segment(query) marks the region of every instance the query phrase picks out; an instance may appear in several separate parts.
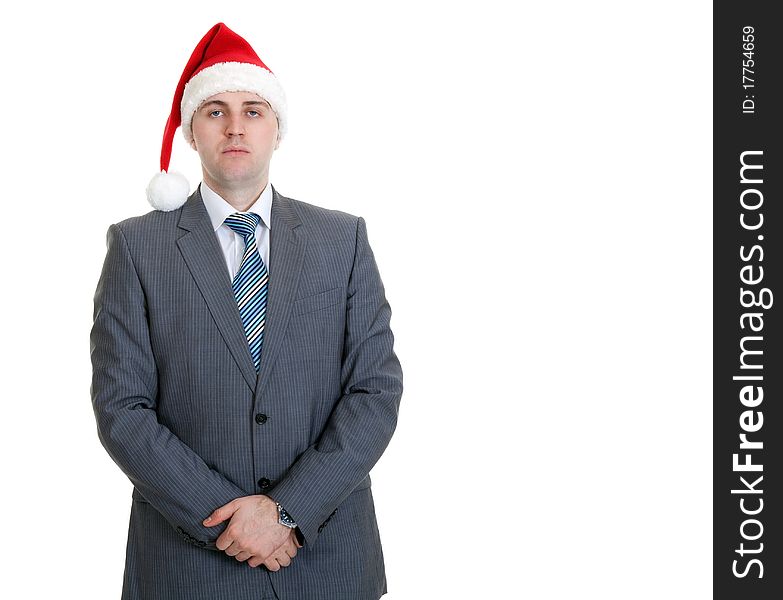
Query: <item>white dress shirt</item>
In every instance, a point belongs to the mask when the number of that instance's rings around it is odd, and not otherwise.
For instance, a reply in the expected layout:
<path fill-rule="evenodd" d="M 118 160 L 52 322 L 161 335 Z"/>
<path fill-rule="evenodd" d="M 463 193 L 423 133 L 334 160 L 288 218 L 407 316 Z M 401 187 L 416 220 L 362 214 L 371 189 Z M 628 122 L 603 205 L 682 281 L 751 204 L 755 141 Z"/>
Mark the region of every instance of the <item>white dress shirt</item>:
<path fill-rule="evenodd" d="M 225 258 L 229 274 L 232 280 L 240 268 L 245 249 L 244 238 L 224 223 L 225 219 L 238 211 L 202 181 L 200 185 L 200 192 Z M 269 249 L 272 195 L 271 185 L 268 183 L 257 199 L 245 212 L 253 212 L 259 215 L 261 219 L 256 229 L 255 236 L 258 250 L 265 265 L 269 271 Z"/>

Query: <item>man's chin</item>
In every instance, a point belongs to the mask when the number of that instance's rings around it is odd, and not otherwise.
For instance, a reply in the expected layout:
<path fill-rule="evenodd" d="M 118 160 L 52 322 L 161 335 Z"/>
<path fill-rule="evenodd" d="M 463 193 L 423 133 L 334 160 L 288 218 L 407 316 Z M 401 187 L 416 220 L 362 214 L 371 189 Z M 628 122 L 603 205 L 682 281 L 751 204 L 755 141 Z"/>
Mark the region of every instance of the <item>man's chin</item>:
<path fill-rule="evenodd" d="M 221 165 L 221 167 L 218 171 L 221 176 L 226 179 L 239 179 L 248 178 L 253 171 L 246 165 L 240 164 L 237 160 L 235 164 Z"/>

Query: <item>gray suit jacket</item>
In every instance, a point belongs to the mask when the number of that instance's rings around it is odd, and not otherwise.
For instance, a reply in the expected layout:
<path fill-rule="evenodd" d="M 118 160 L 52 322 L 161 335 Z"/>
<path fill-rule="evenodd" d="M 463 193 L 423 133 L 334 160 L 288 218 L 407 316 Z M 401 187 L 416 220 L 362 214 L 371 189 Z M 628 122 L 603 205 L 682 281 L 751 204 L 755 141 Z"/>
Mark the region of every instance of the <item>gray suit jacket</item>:
<path fill-rule="evenodd" d="M 198 189 L 179 210 L 167 212 L 154 211 L 108 227 L 107 254 L 94 297 L 94 322 L 90 336 L 93 372 L 91 393 L 99 437 L 107 452 L 134 484 L 126 557 L 123 599 L 258 599 L 270 587 L 281 600 L 356 599 L 376 600 L 387 590 L 384 566 L 368 473 L 386 448 L 395 428 L 402 391 L 402 370 L 392 347 L 391 312 L 362 218 L 287 198 L 272 190 L 268 300 L 260 373 L 255 373 L 225 261 Z M 214 547 L 226 524 L 205 528 L 201 521 L 216 508 L 237 497 L 265 493 L 282 504 L 299 525 L 305 542 L 290 566 L 274 572 L 248 566 Z"/>

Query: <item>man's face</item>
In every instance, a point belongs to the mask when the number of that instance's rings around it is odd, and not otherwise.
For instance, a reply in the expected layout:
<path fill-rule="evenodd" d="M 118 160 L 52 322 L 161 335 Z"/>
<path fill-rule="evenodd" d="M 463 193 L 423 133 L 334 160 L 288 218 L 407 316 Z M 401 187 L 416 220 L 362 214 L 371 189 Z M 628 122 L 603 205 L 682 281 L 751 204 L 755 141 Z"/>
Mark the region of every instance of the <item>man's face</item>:
<path fill-rule="evenodd" d="M 242 189 L 268 180 L 269 166 L 273 152 L 278 148 L 278 125 L 276 115 L 267 102 L 258 95 L 250 92 L 223 92 L 210 97 L 198 108 L 192 119 L 193 147 L 199 154 L 205 179 L 210 187 L 233 189 Z"/>

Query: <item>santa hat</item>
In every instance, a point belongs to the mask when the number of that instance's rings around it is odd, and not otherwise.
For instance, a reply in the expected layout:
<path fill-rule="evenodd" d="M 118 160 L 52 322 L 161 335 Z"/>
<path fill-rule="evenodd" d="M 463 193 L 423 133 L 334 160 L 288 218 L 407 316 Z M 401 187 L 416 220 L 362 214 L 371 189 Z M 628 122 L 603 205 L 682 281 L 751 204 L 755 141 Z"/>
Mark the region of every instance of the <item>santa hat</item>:
<path fill-rule="evenodd" d="M 287 128 L 287 112 L 284 92 L 276 77 L 261 60 L 248 42 L 222 23 L 216 23 L 200 41 L 193 52 L 183 72 L 176 89 L 171 110 L 164 131 L 160 162 L 161 172 L 154 176 L 147 187 L 147 196 L 151 205 L 158 210 L 167 211 L 175 210 L 184 204 L 190 192 L 189 183 L 183 175 L 174 172 L 168 173 L 174 136 L 177 128 L 181 125 L 183 134 L 189 145 L 193 139 L 191 124 L 194 113 L 207 98 L 222 92 L 241 91 L 256 93 L 267 101 L 277 116 L 280 140 L 284 136 Z"/>

